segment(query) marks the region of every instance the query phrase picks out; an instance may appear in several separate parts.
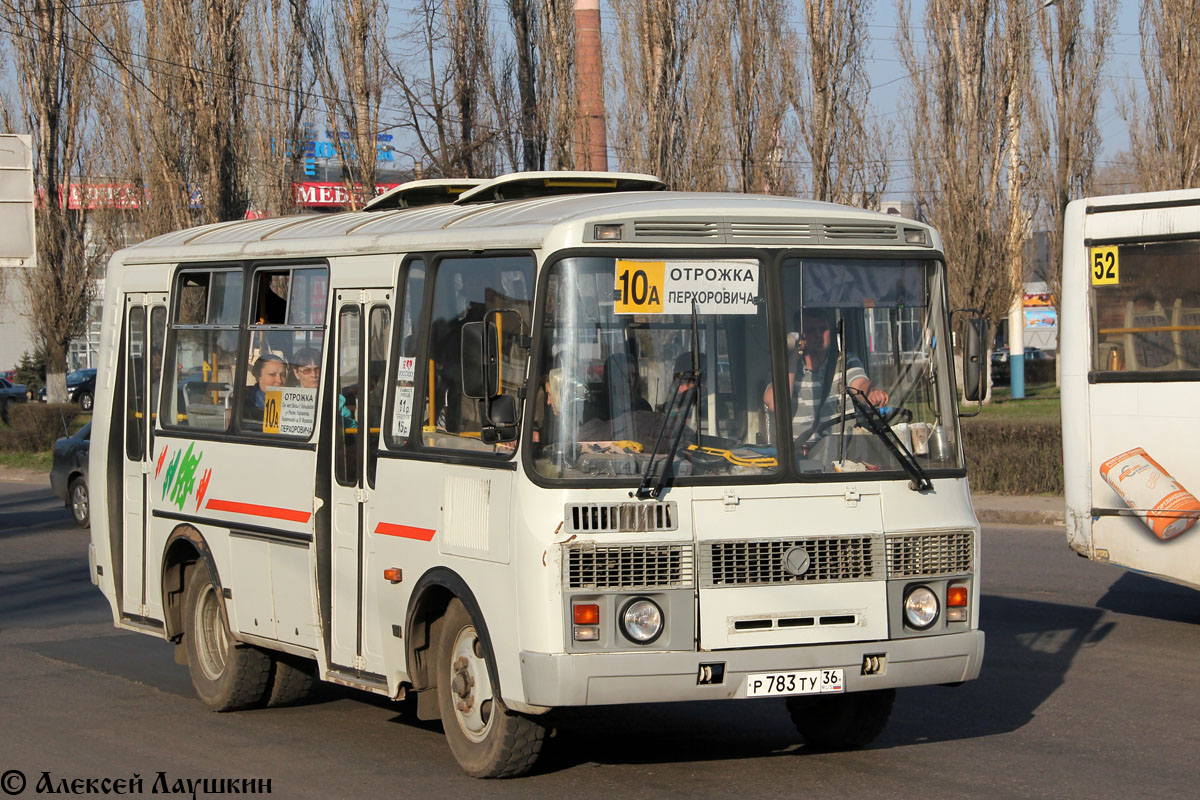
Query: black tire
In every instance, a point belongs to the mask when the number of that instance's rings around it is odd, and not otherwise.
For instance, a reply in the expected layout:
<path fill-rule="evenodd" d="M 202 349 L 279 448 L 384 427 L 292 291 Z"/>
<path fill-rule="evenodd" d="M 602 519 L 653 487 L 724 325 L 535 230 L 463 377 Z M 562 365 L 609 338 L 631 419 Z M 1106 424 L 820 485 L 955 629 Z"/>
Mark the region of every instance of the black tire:
<path fill-rule="evenodd" d="M 82 410 L 86 412 L 91 412 L 94 404 L 94 398 L 92 392 L 86 391 L 79 394 L 78 401 Z"/>
<path fill-rule="evenodd" d="M 266 691 L 272 660 L 266 653 L 252 646 L 237 644 L 232 638 L 224 620 L 221 598 L 205 564 L 199 561 L 189 572 L 184 599 L 184 642 L 192 683 L 200 700 L 213 711 L 226 711 L 250 707 L 262 701 Z"/>
<path fill-rule="evenodd" d="M 70 481 L 68 488 L 68 497 L 67 504 L 71 511 L 75 523 L 82 528 L 88 528 L 90 524 L 90 508 L 87 481 L 81 476 L 77 476 Z"/>
<path fill-rule="evenodd" d="M 315 662 L 301 657 L 283 653 L 274 653 L 271 657 L 272 662 L 264 704 L 268 707 L 275 707 L 293 704 L 306 699 L 310 693 L 314 682 Z"/>
<path fill-rule="evenodd" d="M 487 664 L 491 654 L 476 633 L 475 624 L 461 602 L 456 599 L 451 601 L 442 619 L 433 668 L 437 670 L 437 694 L 441 719 L 450 749 L 462 768 L 471 776 L 481 778 L 514 777 L 525 773 L 533 766 L 541 750 L 546 732 L 546 727 L 532 719 L 510 711 L 493 692 Z"/>
<path fill-rule="evenodd" d="M 825 749 L 856 749 L 871 743 L 885 729 L 895 698 L 895 688 L 865 692 L 792 697 L 787 699 L 787 708 L 797 729 L 808 744 Z"/>

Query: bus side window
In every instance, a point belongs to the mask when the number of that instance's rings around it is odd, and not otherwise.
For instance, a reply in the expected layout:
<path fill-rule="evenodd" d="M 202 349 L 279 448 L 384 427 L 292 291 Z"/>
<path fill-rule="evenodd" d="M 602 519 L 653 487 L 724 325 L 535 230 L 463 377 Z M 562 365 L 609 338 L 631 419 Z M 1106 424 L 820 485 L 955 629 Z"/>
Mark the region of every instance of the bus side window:
<path fill-rule="evenodd" d="M 404 447 L 410 436 L 417 380 L 421 373 L 417 361 L 418 331 L 425 284 L 425 272 L 423 260 L 414 260 L 408 266 L 408 273 L 404 282 L 403 305 L 399 316 L 396 334 L 397 340 L 397 363 L 395 369 L 395 384 L 393 389 L 391 421 L 385 433 L 385 439 L 391 447 Z"/>
<path fill-rule="evenodd" d="M 246 381 L 241 409 L 240 428 L 245 431 L 285 437 L 310 438 L 315 427 L 323 352 L 325 309 L 328 291 L 328 270 L 324 267 L 272 267 L 256 269 L 252 283 L 254 291 L 248 340 Z"/>
<path fill-rule="evenodd" d="M 524 365 L 509 357 L 509 344 L 528 331 L 531 317 L 534 261 L 530 256 L 510 255 L 442 259 L 437 266 L 428 366 L 429 375 L 423 418 L 422 441 L 425 446 L 507 454 L 511 448 L 481 442 L 483 402 L 467 398 L 462 391 L 462 331 L 465 323 L 482 321 L 487 311 L 504 309 L 519 312 L 522 329 L 502 331 L 501 385 L 505 393 L 515 393 L 524 379 Z"/>
<path fill-rule="evenodd" d="M 163 421 L 164 427 L 189 427 L 223 431 L 229 428 L 234 376 L 236 371 L 243 279 L 241 269 L 188 270 L 179 274 L 173 300 L 173 350 L 169 360 L 174 376 L 174 390 L 167 393 L 167 418 Z"/>

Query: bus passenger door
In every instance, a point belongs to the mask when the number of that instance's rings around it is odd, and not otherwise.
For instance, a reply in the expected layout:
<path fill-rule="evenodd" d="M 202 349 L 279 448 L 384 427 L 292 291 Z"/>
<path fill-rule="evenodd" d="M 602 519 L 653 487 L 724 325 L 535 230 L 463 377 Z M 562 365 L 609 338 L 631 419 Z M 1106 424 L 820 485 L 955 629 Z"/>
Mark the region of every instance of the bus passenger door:
<path fill-rule="evenodd" d="M 162 349 L 165 336 L 166 294 L 126 294 L 124 342 L 124 452 L 122 476 L 122 491 L 124 520 L 123 531 L 122 612 L 124 616 L 158 618 L 161 613 L 160 602 L 148 602 L 148 589 L 155 584 L 146 580 L 149 568 L 156 567 L 159 559 L 148 556 L 149 475 L 152 469 L 154 420 L 161 369 Z M 151 605 L 157 610 L 152 614 Z"/>
<path fill-rule="evenodd" d="M 372 647 L 363 625 L 364 593 L 364 513 L 368 490 L 373 481 L 374 458 L 378 441 L 390 319 L 391 289 L 339 290 L 336 305 L 336 336 L 333 350 L 335 391 L 333 443 L 331 595 L 332 664 L 378 675 L 383 668 L 377 643 Z"/>

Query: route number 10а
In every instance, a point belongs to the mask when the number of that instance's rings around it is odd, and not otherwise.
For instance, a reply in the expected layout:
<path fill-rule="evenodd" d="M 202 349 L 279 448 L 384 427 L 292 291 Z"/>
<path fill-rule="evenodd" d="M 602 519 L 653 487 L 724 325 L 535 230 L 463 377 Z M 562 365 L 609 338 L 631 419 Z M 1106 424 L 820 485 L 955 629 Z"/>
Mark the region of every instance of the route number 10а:
<path fill-rule="evenodd" d="M 616 289 L 615 313 L 663 313 L 663 287 L 665 268 L 665 262 L 623 262 L 618 265 Z"/>

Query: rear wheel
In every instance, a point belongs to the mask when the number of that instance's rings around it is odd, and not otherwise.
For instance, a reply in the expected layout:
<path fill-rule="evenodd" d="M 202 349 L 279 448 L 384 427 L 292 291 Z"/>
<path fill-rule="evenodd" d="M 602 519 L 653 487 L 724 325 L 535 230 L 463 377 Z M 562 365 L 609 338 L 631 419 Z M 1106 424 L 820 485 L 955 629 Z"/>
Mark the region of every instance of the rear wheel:
<path fill-rule="evenodd" d="M 200 562 L 190 570 L 184 600 L 184 641 L 189 670 L 195 690 L 202 702 L 214 711 L 234 710 L 254 705 L 263 700 L 271 667 L 271 658 L 261 650 L 234 642 L 224 621 L 219 593 L 205 564 Z"/>
<path fill-rule="evenodd" d="M 90 523 L 90 511 L 88 491 L 86 480 L 80 476 L 71 480 L 68 490 L 69 505 L 75 522 L 79 527 L 88 528 Z"/>
<path fill-rule="evenodd" d="M 315 661 L 283 653 L 274 653 L 272 657 L 271 669 L 265 701 L 265 706 L 272 707 L 293 704 L 306 698 L 309 694 L 314 682 Z"/>
<path fill-rule="evenodd" d="M 435 667 L 437 671 L 437 692 L 440 714 L 451 751 L 464 770 L 475 778 L 511 777 L 523 774 L 531 768 L 540 753 L 546 730 L 544 726 L 533 720 L 510 711 L 495 693 L 488 669 L 488 659 L 491 655 L 477 633 L 474 622 L 460 601 L 455 599 L 450 604 L 441 622 Z"/>
<path fill-rule="evenodd" d="M 864 692 L 790 697 L 787 701 L 787 708 L 796 727 L 807 743 L 817 747 L 829 749 L 852 749 L 862 747 L 873 741 L 883 730 L 889 718 L 895 696 L 894 688 Z"/>
<path fill-rule="evenodd" d="M 79 401 L 81 409 L 86 412 L 92 411 L 94 400 L 93 393 L 86 391 L 79 395 L 78 401 Z"/>

